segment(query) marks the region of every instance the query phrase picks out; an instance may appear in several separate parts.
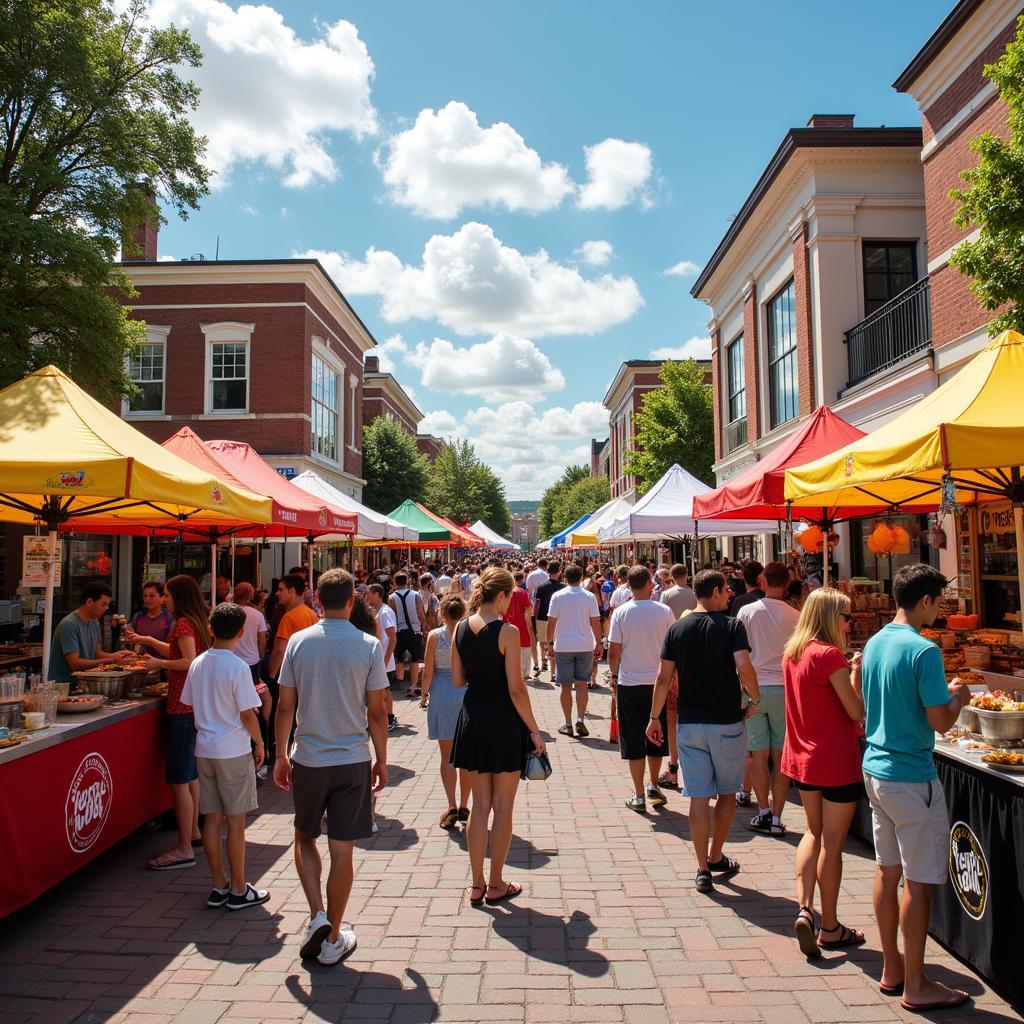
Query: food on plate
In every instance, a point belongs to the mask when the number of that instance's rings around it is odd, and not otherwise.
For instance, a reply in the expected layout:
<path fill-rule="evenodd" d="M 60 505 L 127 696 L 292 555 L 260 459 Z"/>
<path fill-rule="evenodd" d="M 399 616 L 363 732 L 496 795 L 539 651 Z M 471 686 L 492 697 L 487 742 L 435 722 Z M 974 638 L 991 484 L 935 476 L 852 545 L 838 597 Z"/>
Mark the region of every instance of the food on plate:
<path fill-rule="evenodd" d="M 1005 750 L 995 750 L 982 756 L 981 760 L 989 765 L 1024 767 L 1024 752 L 1020 752 Z"/>
<path fill-rule="evenodd" d="M 1013 695 L 1001 690 L 997 690 L 990 693 L 978 694 L 971 698 L 970 706 L 978 710 L 1008 712 L 1024 712 L 1024 701 L 1015 700 Z"/>

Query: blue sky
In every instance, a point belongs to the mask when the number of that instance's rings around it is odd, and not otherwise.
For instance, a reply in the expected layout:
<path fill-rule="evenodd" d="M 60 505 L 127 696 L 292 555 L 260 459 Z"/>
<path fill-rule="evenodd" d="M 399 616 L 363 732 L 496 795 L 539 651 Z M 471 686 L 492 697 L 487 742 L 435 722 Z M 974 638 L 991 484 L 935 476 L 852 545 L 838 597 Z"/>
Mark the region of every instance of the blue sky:
<path fill-rule="evenodd" d="M 858 125 L 918 125 L 914 103 L 889 85 L 950 9 L 953 1 L 717 3 L 524 2 L 508 3 L 330 3 L 305 0 L 244 8 L 214 0 L 151 0 L 154 21 L 187 23 L 206 53 L 197 126 L 210 136 L 216 189 L 186 224 L 173 221 L 160 233 L 163 256 L 213 255 L 219 234 L 221 258 L 269 258 L 318 253 L 383 347 L 383 360 L 412 392 L 432 433 L 469 437 L 505 480 L 509 498 L 535 498 L 569 461 L 585 461 L 590 436 L 605 436 L 599 401 L 620 362 L 666 349 L 698 354 L 706 344 L 707 307 L 689 297 L 693 268 L 706 260 L 788 128 L 805 124 L 813 112 L 855 113 Z"/>

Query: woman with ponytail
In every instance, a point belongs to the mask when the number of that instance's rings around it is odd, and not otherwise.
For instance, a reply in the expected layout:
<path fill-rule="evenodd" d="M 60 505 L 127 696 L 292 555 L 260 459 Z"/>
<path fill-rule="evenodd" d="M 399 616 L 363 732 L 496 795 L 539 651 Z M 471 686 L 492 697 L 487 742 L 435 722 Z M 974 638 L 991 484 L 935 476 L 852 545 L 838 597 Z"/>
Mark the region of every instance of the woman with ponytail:
<path fill-rule="evenodd" d="M 521 668 L 519 630 L 502 620 L 516 584 L 510 571 L 491 566 L 473 583 L 468 617 L 458 624 L 451 652 L 451 669 L 454 686 L 467 688 L 455 733 L 451 758 L 452 766 L 469 771 L 473 802 L 467 833 L 472 874 L 471 905 L 493 905 L 522 893 L 521 887 L 504 879 L 503 872 L 512 837 L 514 801 L 527 752 L 542 753 L 546 747 L 540 735 Z M 489 837 L 491 849 L 490 873 L 485 880 L 484 861 Z"/>

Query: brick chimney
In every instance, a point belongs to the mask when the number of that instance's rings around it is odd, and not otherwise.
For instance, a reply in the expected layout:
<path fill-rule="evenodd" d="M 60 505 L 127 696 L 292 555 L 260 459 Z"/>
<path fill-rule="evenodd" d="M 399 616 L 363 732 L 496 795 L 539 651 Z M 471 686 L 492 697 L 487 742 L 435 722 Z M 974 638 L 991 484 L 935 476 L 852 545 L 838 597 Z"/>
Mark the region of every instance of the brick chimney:
<path fill-rule="evenodd" d="M 122 239 L 122 261 L 127 262 L 145 261 L 156 262 L 158 258 L 158 241 L 159 221 L 155 194 L 147 193 L 146 200 L 152 208 L 152 214 L 130 229 Z"/>
<path fill-rule="evenodd" d="M 374 355 L 366 355 L 364 358 L 364 370 L 373 373 L 379 372 L 379 357 Z"/>
<path fill-rule="evenodd" d="M 807 127 L 814 128 L 853 128 L 855 115 L 849 114 L 812 114 L 807 124 Z"/>

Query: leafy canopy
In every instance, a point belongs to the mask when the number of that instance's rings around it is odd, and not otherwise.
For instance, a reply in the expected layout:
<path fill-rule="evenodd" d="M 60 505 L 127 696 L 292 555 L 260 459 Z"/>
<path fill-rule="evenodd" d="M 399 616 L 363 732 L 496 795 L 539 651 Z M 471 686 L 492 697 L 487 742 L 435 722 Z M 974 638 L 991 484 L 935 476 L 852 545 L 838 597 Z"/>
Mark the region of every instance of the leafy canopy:
<path fill-rule="evenodd" d="M 577 481 L 561 493 L 556 504 L 556 509 L 552 521 L 551 535 L 559 533 L 576 523 L 583 516 L 592 512 L 610 500 L 610 482 L 604 477 L 593 477 L 589 476 Z"/>
<path fill-rule="evenodd" d="M 511 514 L 506 504 L 504 486 L 491 469 L 480 461 L 471 442 L 463 439 L 450 441 L 443 446 L 432 467 L 427 490 L 426 503 L 431 510 L 461 524 L 470 524 L 479 519 L 502 535 L 507 535 L 511 522 Z"/>
<path fill-rule="evenodd" d="M 966 188 L 950 190 L 950 198 L 959 203 L 953 224 L 963 229 L 980 229 L 977 240 L 960 243 L 949 262 L 965 275 L 973 278 L 970 290 L 986 310 L 1000 311 L 989 326 L 989 333 L 994 335 L 1005 329 L 1024 330 L 1024 20 L 1023 16 L 1018 22 L 1017 35 L 997 62 L 984 68 L 984 73 L 996 86 L 1008 109 L 1008 137 L 1003 139 L 987 131 L 971 141 L 971 149 L 980 157 L 977 166 L 960 173 Z"/>
<path fill-rule="evenodd" d="M 547 488 L 542 496 L 538 511 L 538 530 L 541 538 L 546 540 L 556 532 L 554 524 L 559 514 L 558 510 L 560 502 L 568 490 L 579 481 L 588 478 L 590 474 L 589 469 L 581 465 L 574 465 L 566 468 L 559 480 Z"/>
<path fill-rule="evenodd" d="M 113 261 L 125 226 L 139 225 L 155 213 L 145 194 L 151 191 L 184 219 L 208 191 L 206 170 L 201 161 L 207 142 L 195 133 L 187 117 L 198 101 L 198 89 L 178 72 L 201 64 L 202 54 L 183 28 L 155 29 L 147 24 L 145 0 L 133 0 L 117 15 L 108 0 L 8 0 L 0 6 L 0 385 L 6 385 L 45 364 L 54 363 L 105 399 L 133 392 L 124 361 L 144 336 L 144 325 L 129 318 L 117 295 L 133 295 L 130 283 Z"/>
<path fill-rule="evenodd" d="M 679 361 L 667 360 L 660 372 L 662 386 L 647 393 L 634 420 L 635 430 L 632 447 L 626 454 L 625 471 L 637 478 L 637 493 L 644 494 L 676 462 L 699 480 L 711 481 L 714 456 L 712 389 L 704 383 L 704 369 L 693 359 Z"/>
<path fill-rule="evenodd" d="M 363 428 L 363 475 L 366 481 L 363 491 L 363 503 L 376 511 L 388 514 L 408 498 L 422 503 L 426 495 L 430 466 L 425 456 L 419 452 L 414 438 L 394 420 L 378 417 Z"/>

